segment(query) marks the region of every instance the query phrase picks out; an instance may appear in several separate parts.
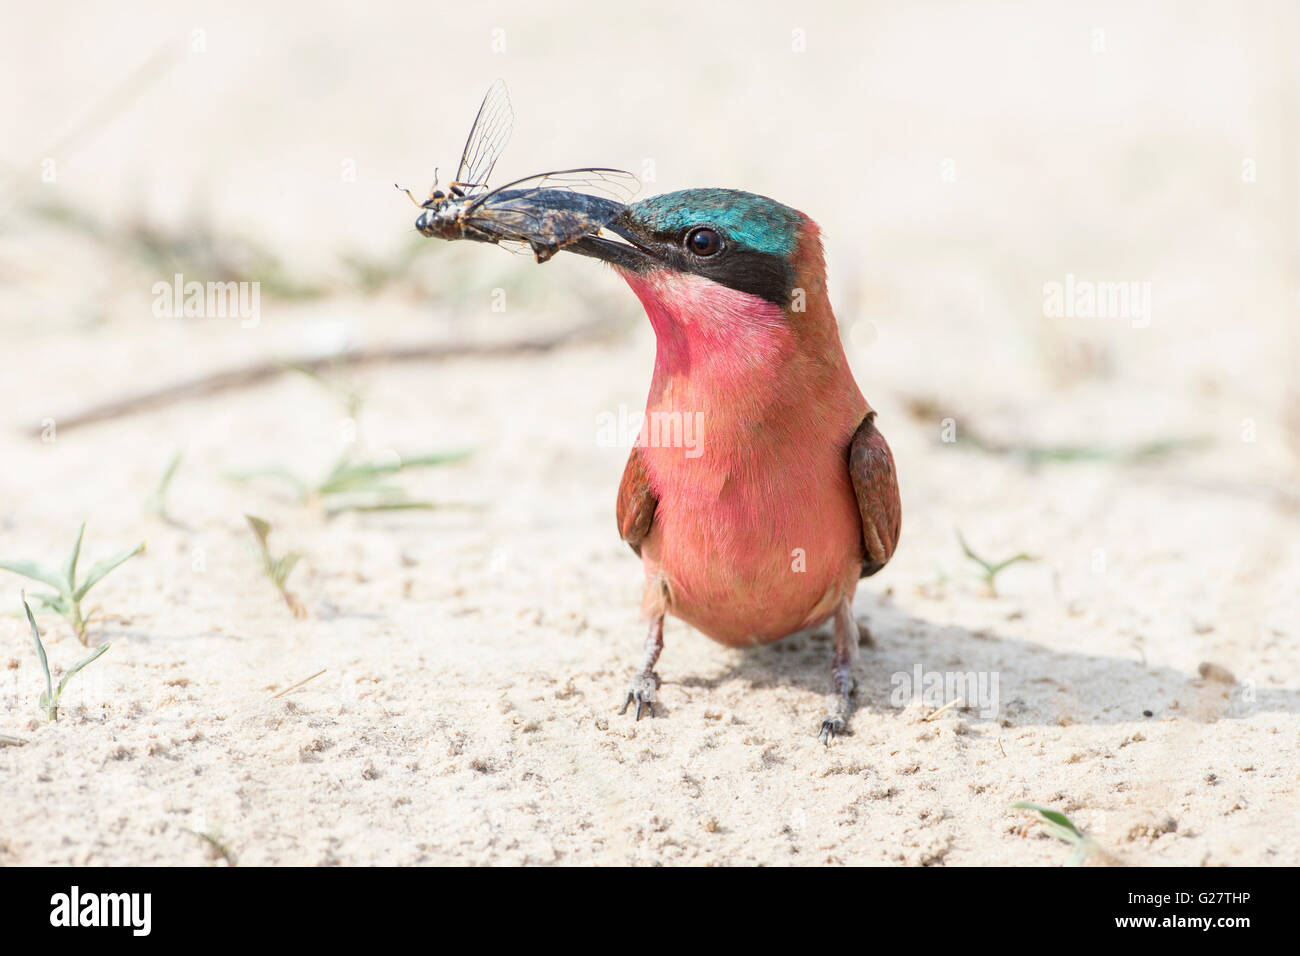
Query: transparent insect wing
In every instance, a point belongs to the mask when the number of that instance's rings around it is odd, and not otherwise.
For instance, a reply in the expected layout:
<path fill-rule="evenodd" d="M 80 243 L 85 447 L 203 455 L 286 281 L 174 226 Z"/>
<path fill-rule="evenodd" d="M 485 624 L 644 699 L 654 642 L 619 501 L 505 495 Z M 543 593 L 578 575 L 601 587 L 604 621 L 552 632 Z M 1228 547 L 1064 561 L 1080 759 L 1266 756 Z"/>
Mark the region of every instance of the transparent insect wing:
<path fill-rule="evenodd" d="M 455 180 L 467 195 L 485 190 L 493 169 L 508 142 L 512 132 L 515 117 L 504 82 L 498 78 L 487 91 L 466 142 Z"/>
<path fill-rule="evenodd" d="M 600 196 L 625 204 L 631 201 L 640 189 L 639 179 L 631 173 L 623 170 L 596 167 L 553 171 L 527 177 L 502 185 L 476 197 L 469 210 L 491 203 L 502 193 L 509 192 L 522 198 L 528 193 L 549 190 L 563 190 Z"/>

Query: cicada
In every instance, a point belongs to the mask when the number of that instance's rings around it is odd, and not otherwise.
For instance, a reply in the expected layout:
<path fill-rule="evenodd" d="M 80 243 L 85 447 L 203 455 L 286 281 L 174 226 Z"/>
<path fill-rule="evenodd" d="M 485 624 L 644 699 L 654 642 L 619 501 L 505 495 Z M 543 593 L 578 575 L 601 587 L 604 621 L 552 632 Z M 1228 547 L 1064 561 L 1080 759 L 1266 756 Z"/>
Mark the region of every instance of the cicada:
<path fill-rule="evenodd" d="M 504 83 L 498 80 L 488 89 L 470 132 L 455 176 L 444 191 L 438 187 L 436 169 L 434 185 L 427 200 L 420 204 L 408 190 L 402 189 L 422 211 L 414 224 L 422 235 L 452 240 L 463 239 L 492 243 L 525 243 L 539 262 L 545 262 L 560 249 L 600 230 L 617 216 L 640 187 L 634 175 L 619 169 L 594 167 L 554 171 L 528 176 L 491 189 L 487 183 L 513 129 L 514 114 Z"/>

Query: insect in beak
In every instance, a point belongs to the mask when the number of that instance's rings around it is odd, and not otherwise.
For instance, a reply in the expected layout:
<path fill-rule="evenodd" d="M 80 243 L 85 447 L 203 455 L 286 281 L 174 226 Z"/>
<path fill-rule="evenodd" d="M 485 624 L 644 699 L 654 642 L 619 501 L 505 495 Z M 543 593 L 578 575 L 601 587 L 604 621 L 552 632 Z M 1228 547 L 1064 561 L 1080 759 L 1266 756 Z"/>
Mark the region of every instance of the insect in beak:
<path fill-rule="evenodd" d="M 464 239 L 490 243 L 524 244 L 531 249 L 538 262 L 545 262 L 558 250 L 596 233 L 619 214 L 639 186 L 634 175 L 621 170 L 596 167 L 552 171 L 518 179 L 492 189 L 487 184 L 513 129 L 514 115 L 503 81 L 497 80 L 485 96 L 465 144 L 458 170 L 445 191 L 439 188 L 437 169 L 428 201 L 418 202 L 409 190 L 403 190 L 421 211 L 415 225 L 421 235 L 449 240 Z"/>

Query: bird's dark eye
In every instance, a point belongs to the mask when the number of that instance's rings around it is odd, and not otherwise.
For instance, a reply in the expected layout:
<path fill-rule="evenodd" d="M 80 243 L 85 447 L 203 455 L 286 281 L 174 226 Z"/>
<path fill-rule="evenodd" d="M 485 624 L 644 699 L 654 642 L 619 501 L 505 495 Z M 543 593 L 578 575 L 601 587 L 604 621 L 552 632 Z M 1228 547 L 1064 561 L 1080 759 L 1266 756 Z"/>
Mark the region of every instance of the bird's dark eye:
<path fill-rule="evenodd" d="M 708 227 L 702 227 L 691 230 L 687 235 L 685 242 L 686 248 L 694 254 L 701 257 L 707 257 L 715 255 L 722 248 L 722 241 L 717 231 Z"/>

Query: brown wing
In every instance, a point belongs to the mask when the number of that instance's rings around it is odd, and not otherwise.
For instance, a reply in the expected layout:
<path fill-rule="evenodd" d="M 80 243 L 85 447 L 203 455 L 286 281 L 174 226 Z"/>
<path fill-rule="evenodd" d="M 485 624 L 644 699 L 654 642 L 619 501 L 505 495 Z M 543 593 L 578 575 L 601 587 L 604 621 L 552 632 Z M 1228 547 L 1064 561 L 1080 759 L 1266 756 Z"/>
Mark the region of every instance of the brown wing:
<path fill-rule="evenodd" d="M 640 557 L 642 542 L 651 529 L 657 501 L 639 454 L 639 449 L 633 447 L 620 485 L 617 506 L 617 518 L 620 534 L 636 554 Z"/>
<path fill-rule="evenodd" d="M 873 410 L 867 414 L 855 433 L 849 447 L 848 466 L 862 521 L 864 556 L 861 577 L 869 576 L 880 570 L 888 561 L 897 547 L 901 523 L 901 504 L 892 454 L 883 436 L 874 425 L 875 414 Z"/>

